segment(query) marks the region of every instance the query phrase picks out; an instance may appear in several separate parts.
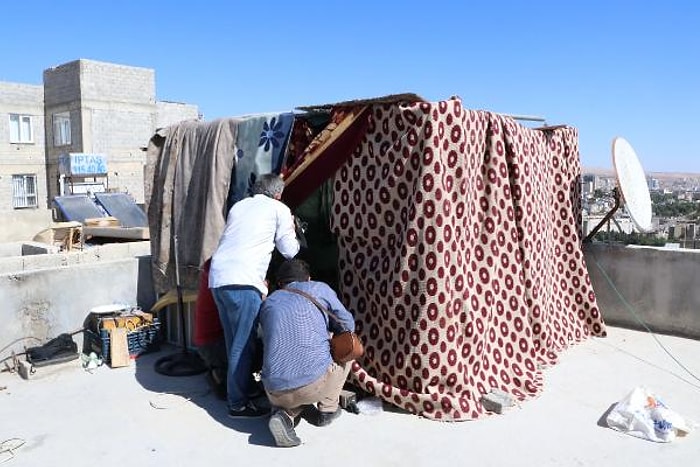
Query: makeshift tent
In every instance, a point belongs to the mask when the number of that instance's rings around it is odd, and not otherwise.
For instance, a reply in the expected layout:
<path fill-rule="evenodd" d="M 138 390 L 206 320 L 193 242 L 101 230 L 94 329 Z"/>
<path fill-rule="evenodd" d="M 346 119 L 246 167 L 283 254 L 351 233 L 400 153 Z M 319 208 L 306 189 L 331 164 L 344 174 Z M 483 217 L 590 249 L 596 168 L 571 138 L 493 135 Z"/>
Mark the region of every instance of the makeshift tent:
<path fill-rule="evenodd" d="M 394 405 L 430 418 L 449 421 L 475 419 L 487 414 L 479 399 L 496 388 L 524 401 L 542 391 L 542 367 L 555 363 L 562 350 L 593 335 L 605 336 L 605 328 L 587 272 L 581 245 L 580 169 L 577 130 L 570 127 L 528 129 L 507 116 L 464 108 L 458 98 L 431 103 L 410 94 L 375 100 L 350 102 L 306 109 L 329 114 L 322 132 L 303 131 L 311 120 L 295 121 L 283 170 L 289 183 L 284 197 L 293 209 L 322 184 L 330 185 L 328 228 L 337 241 L 339 295 L 355 316 L 367 354 L 353 365 L 352 378 L 359 387 Z"/>

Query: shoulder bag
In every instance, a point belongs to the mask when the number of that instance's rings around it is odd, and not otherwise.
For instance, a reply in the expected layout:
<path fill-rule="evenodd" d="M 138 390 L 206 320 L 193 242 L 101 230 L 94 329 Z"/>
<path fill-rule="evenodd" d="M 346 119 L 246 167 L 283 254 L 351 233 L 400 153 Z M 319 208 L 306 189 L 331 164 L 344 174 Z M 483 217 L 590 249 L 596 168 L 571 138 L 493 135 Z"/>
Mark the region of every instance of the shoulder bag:
<path fill-rule="evenodd" d="M 339 333 L 335 333 L 330 340 L 331 355 L 334 361 L 339 364 L 343 364 L 356 359 L 364 354 L 364 348 L 362 343 L 356 333 L 347 330 Z M 303 296 L 313 303 L 320 311 L 338 323 L 338 319 L 323 306 L 311 295 L 298 289 L 292 288 L 286 288 L 283 290 Z"/>

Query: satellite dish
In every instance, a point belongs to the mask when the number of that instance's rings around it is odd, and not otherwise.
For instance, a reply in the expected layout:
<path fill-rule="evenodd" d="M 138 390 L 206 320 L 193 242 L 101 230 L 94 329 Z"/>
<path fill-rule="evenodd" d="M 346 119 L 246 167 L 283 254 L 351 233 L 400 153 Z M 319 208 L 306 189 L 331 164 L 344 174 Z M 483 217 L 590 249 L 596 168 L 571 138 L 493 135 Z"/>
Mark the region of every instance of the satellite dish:
<path fill-rule="evenodd" d="M 632 146 L 624 138 L 618 137 L 613 140 L 612 151 L 613 163 L 622 199 L 632 220 L 638 229 L 643 232 L 649 232 L 652 226 L 651 222 L 652 218 L 651 200 L 644 171 Z"/>
<path fill-rule="evenodd" d="M 631 218 L 637 229 L 644 233 L 652 230 L 652 218 L 651 199 L 646 180 L 646 176 L 634 150 L 628 141 L 621 137 L 613 138 L 612 152 L 613 165 L 618 186 L 613 189 L 615 205 L 595 228 L 585 237 L 584 242 L 589 242 L 602 226 L 611 219 L 623 202 Z"/>

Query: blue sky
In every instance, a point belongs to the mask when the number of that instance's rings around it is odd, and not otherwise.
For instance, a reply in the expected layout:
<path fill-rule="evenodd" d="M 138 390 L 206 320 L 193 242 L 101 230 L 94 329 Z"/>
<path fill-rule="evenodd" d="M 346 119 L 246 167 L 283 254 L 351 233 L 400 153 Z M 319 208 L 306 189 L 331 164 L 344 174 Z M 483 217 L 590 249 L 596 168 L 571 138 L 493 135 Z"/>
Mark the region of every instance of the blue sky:
<path fill-rule="evenodd" d="M 700 149 L 696 139 L 700 134 L 700 5 L 690 1 L 645 2 L 619 1 L 556 2 L 550 1 L 366 1 L 211 1 L 185 2 L 37 0 L 3 2 L 1 36 L 3 47 L 0 81 L 41 84 L 43 69 L 81 58 L 155 69 L 157 99 L 197 104 L 206 119 L 291 109 L 300 106 L 412 91 L 432 101 L 460 95 L 465 107 L 509 114 L 541 116 L 550 124 L 566 124 L 578 127 L 582 165 L 586 167 L 612 168 L 610 147 L 614 136 L 623 136 L 633 145 L 645 171 L 700 173 Z"/>

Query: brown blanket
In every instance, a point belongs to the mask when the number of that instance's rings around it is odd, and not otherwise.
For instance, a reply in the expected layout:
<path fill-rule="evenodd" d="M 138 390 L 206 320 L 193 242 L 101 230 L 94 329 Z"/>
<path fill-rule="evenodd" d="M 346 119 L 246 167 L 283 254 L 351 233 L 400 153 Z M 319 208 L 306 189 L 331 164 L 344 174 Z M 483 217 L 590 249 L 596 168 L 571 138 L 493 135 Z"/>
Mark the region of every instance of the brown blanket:
<path fill-rule="evenodd" d="M 213 254 L 225 225 L 227 196 L 235 161 L 234 147 L 236 139 L 238 120 L 229 118 L 208 122 L 188 121 L 171 126 L 154 136 L 148 146 L 147 180 L 152 180 L 147 201 L 150 232 L 154 285 L 157 292 L 162 293 L 172 289 L 176 284 L 175 280 L 173 254 L 173 238 L 177 237 L 181 285 L 186 288 L 197 290 L 199 268 Z"/>

